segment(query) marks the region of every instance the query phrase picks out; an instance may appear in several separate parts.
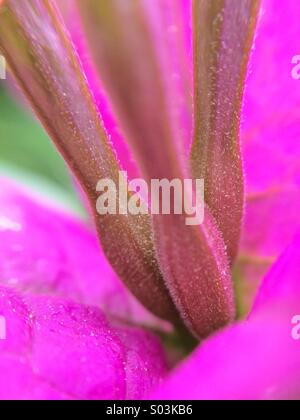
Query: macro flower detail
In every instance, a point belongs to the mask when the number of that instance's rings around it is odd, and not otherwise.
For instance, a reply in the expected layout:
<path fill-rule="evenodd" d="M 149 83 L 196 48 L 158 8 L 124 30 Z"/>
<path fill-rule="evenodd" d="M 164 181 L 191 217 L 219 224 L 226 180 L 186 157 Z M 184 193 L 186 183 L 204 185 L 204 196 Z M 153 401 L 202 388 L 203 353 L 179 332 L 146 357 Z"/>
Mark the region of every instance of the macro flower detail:
<path fill-rule="evenodd" d="M 300 386 L 298 373 L 300 368 L 299 351 L 299 342 L 291 338 L 291 322 L 293 315 L 299 311 L 299 249 L 299 233 L 292 243 L 269 272 L 262 285 L 249 318 L 226 329 L 222 332 L 207 340 L 176 373 L 162 387 L 154 398 L 179 399 L 250 399 L 254 400 L 299 399 Z M 186 389 L 185 380 L 194 385 Z M 200 371 L 202 376 L 198 377 Z"/>
<path fill-rule="evenodd" d="M 1 353 L 0 362 L 1 366 L 0 395 L 2 399 L 21 397 L 27 399 L 35 398 L 52 399 L 119 399 L 144 397 L 151 388 L 160 381 L 165 373 L 165 365 L 157 344 L 146 333 L 132 329 L 112 328 L 99 310 L 74 304 L 65 300 L 37 297 L 26 297 L 2 288 L 0 289 L 1 309 L 7 320 L 14 328 L 13 334 L 1 343 Z M 143 347 L 143 356 L 138 350 Z M 150 377 L 147 370 L 151 371 Z"/>
<path fill-rule="evenodd" d="M 74 180 L 76 192 L 83 200 L 88 218 L 84 221 L 4 177 L 0 177 L 0 315 L 5 333 L 0 341 L 0 399 L 163 399 L 300 399 L 300 349 L 296 331 L 300 311 L 299 254 L 299 126 L 300 85 L 291 76 L 291 63 L 297 38 L 300 10 L 296 0 L 212 0 L 0 0 L 0 51 L 8 65 L 8 89 L 21 102 L 16 86 L 43 127 L 64 160 Z M 139 187 L 134 191 L 128 187 L 136 178 L 149 185 L 153 180 L 169 182 L 169 213 L 153 212 L 152 204 Z M 178 212 L 178 186 L 187 181 L 204 181 L 203 223 L 188 225 L 186 220 L 197 193 L 194 187 L 181 193 L 183 213 Z M 134 201 L 136 212 L 132 213 L 119 206 L 114 214 L 99 209 L 100 180 L 112 185 L 116 201 Z"/>

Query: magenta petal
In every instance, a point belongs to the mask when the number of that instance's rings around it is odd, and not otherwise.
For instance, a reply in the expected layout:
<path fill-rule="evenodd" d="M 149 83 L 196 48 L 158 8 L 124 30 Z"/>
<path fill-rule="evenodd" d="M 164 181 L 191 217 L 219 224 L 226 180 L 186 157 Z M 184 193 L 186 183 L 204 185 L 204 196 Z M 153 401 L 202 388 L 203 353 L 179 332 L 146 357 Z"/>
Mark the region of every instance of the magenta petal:
<path fill-rule="evenodd" d="M 250 319 L 228 328 L 219 334 L 206 341 L 165 383 L 157 393 L 155 398 L 170 399 L 265 399 L 300 398 L 300 354 L 299 341 L 292 339 L 292 319 L 299 313 L 300 303 L 300 234 L 290 246 L 274 266 L 265 279 Z"/>
<path fill-rule="evenodd" d="M 23 296 L 2 287 L 0 293 L 0 314 L 6 318 L 7 332 L 7 340 L 0 341 L 1 348 L 0 357 L 1 374 L 0 379 L 0 399 L 33 399 L 37 398 L 50 399 L 64 398 L 87 399 L 120 399 L 136 397 L 141 399 L 161 380 L 166 368 L 162 352 L 155 338 L 141 331 L 126 329 L 124 335 L 119 336 L 118 330 L 113 328 L 98 309 L 73 303 L 69 301 L 46 297 Z M 15 328 L 17 318 L 30 331 L 25 346 L 14 347 L 14 336 L 21 332 Z M 139 338 L 140 353 L 137 358 L 140 369 L 137 387 L 134 382 L 136 378 L 134 371 L 137 365 L 132 363 L 133 357 L 134 343 Z"/>
<path fill-rule="evenodd" d="M 252 271 L 251 279 L 245 277 L 242 281 L 252 290 L 261 282 L 258 268 L 263 264 L 267 269 L 292 239 L 293 234 L 300 226 L 298 214 L 300 191 L 300 130 L 300 96 L 299 81 L 292 78 L 292 59 L 299 51 L 299 28 L 300 10 L 298 0 L 262 0 L 263 13 L 261 14 L 257 37 L 251 63 L 252 72 L 249 76 L 245 94 L 245 102 L 242 135 L 246 180 L 247 198 L 244 229 L 241 242 L 242 270 Z M 248 261 L 244 264 L 245 256 Z"/>
<path fill-rule="evenodd" d="M 260 191 L 289 182 L 299 182 L 300 167 L 299 162 L 300 145 L 298 140 L 300 118 L 298 110 L 300 105 L 300 93 L 298 81 L 292 78 L 292 58 L 299 53 L 299 30 L 300 8 L 297 0 L 288 0 L 284 2 L 277 0 L 262 0 L 263 10 L 251 64 L 252 72 L 249 77 L 246 89 L 243 132 L 245 166 L 247 177 L 248 192 Z"/>
<path fill-rule="evenodd" d="M 242 242 L 243 248 L 243 252 L 248 255 L 257 256 L 270 259 L 276 259 L 281 250 L 285 248 L 293 239 L 295 233 L 300 227 L 299 209 L 300 207 L 300 192 L 299 188 L 289 185 L 289 186 L 276 188 L 265 193 L 251 195 L 248 200 L 247 207 L 247 217 L 245 223 L 245 234 Z"/>
<path fill-rule="evenodd" d="M 264 193 L 259 193 L 248 196 L 248 200 L 246 208 L 246 217 L 242 239 L 242 251 L 236 267 L 237 283 L 238 290 L 243 290 L 243 294 L 240 295 L 243 312 L 247 312 L 252 305 L 257 288 L 261 283 L 263 276 L 268 270 L 277 257 L 281 250 L 291 242 L 294 236 L 295 231 L 300 229 L 299 209 L 300 207 L 300 192 L 299 187 L 295 186 L 287 185 L 270 190 Z"/>
<path fill-rule="evenodd" d="M 141 395 L 146 396 L 149 394 L 149 390 L 151 390 L 158 386 L 160 380 L 164 378 L 166 373 L 166 363 L 164 357 L 162 357 L 162 349 L 158 340 L 155 340 L 152 334 L 137 328 L 117 328 L 118 335 L 126 351 L 126 383 L 127 389 L 126 394 L 126 398 L 135 399 L 139 399 Z"/>
<path fill-rule="evenodd" d="M 272 399 L 300 397 L 300 371 L 299 342 L 293 341 L 291 337 L 291 329 L 290 324 L 283 321 L 265 319 L 267 320 L 237 325 L 212 338 L 196 351 L 190 359 L 181 367 L 173 375 L 156 394 L 154 398 L 161 399 Z"/>
<path fill-rule="evenodd" d="M 295 221 L 295 211 L 298 207 L 299 201 L 300 161 L 300 144 L 298 140 L 300 133 L 300 116 L 298 111 L 300 104 L 300 91 L 298 82 L 292 78 L 292 57 L 298 53 L 298 47 L 300 10 L 297 0 L 288 0 L 284 2 L 277 0 L 262 0 L 263 9 L 251 64 L 252 71 L 246 87 L 243 132 L 244 154 L 247 191 L 250 195 L 248 207 L 246 214 L 246 226 L 244 235 L 246 244 L 250 241 L 255 245 L 255 252 L 261 254 L 265 245 L 270 248 L 270 235 L 257 236 L 257 229 L 253 229 L 253 219 L 256 218 L 256 223 L 268 225 L 270 231 L 273 225 L 272 241 L 277 235 L 279 217 L 285 225 L 280 240 L 275 240 L 272 249 L 273 256 L 277 257 L 288 244 L 291 239 L 290 232 Z M 283 194 L 281 208 L 274 202 L 277 208 L 271 214 L 266 208 L 271 197 L 275 196 L 278 191 L 278 203 Z M 254 201 L 252 197 L 259 192 L 258 199 Z M 271 224 L 270 217 L 275 217 Z M 265 197 L 266 204 L 262 203 Z M 293 189 L 294 193 L 288 193 Z"/>
<path fill-rule="evenodd" d="M 250 318 L 255 318 L 259 317 L 261 313 L 267 310 L 271 312 L 281 314 L 284 316 L 288 314 L 287 324 L 292 318 L 300 312 L 300 230 L 295 238 L 285 252 L 273 266 L 268 274 L 265 278 L 257 296 Z"/>
<path fill-rule="evenodd" d="M 28 308 L 20 297 L 15 292 L 5 289 L 0 286 L 0 316 L 7 316 L 9 313 L 9 317 L 6 321 L 6 325 L 9 321 L 9 326 L 5 334 L 6 339 L 0 339 L 0 354 L 7 353 L 13 354 L 26 355 L 30 349 L 31 343 L 31 325 L 29 317 Z"/>
<path fill-rule="evenodd" d="M 0 354 L 0 369 L 1 373 L 0 380 L 0 400 L 59 400 L 72 399 L 70 396 L 58 390 L 45 380 L 41 379 L 33 374 L 32 370 L 28 362 L 20 358 L 4 354 Z"/>
<path fill-rule="evenodd" d="M 96 237 L 84 223 L 67 214 L 47 206 L 18 188 L 12 183 L 1 179 L 0 184 L 0 284 L 9 286 L 36 294 L 46 293 L 70 298 L 78 302 L 98 306 L 108 314 L 130 322 L 139 323 L 156 323 L 155 318 L 146 311 L 126 289 L 113 271 L 106 259 L 99 245 Z"/>

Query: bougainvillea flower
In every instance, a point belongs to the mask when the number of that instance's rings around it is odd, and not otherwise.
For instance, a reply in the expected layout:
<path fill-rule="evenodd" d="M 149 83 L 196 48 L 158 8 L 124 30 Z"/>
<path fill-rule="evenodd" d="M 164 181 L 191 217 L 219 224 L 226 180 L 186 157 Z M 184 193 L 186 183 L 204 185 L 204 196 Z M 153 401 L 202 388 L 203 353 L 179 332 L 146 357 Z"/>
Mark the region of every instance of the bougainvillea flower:
<path fill-rule="evenodd" d="M 0 398 L 90 398 L 241 399 L 300 398 L 300 355 L 298 342 L 292 334 L 292 321 L 300 310 L 299 265 L 299 228 L 299 147 L 294 140 L 300 127 L 298 108 L 300 95 L 290 74 L 300 12 L 295 0 L 239 0 L 149 0 L 100 2 L 96 0 L 0 0 L 0 48 L 17 83 L 86 195 L 101 248 L 89 228 L 45 204 L 39 204 L 6 181 L 1 180 L 0 240 L 0 316 L 5 317 L 8 337 L 0 342 L 0 363 L 5 372 L 5 383 L 0 382 Z M 149 182 L 154 179 L 204 179 L 204 219 L 202 224 L 187 226 L 184 214 L 125 213 L 121 207 L 115 214 L 100 214 L 96 207 L 99 180 L 108 179 L 116 185 L 126 185 L 137 173 Z M 146 331 L 150 328 L 166 336 L 176 333 L 182 350 L 188 342 L 200 341 L 199 348 L 166 378 L 166 355 L 154 334 Z M 119 176 L 122 170 L 128 171 L 128 178 Z M 139 208 L 148 210 L 147 201 Z M 277 259 L 290 242 L 289 248 Z M 193 190 L 188 200 L 193 201 Z"/>

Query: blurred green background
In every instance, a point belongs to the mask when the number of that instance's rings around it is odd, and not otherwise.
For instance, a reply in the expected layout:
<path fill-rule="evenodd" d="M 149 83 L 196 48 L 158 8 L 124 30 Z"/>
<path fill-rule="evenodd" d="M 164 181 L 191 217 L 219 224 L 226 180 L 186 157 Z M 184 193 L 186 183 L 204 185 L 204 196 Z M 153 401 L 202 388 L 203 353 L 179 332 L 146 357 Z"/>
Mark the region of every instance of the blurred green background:
<path fill-rule="evenodd" d="M 47 135 L 39 123 L 22 102 L 8 80 L 0 80 L 0 175 L 12 178 L 32 188 L 65 207 L 69 208 L 77 212 L 82 213 L 82 209 L 80 204 L 68 171 L 62 159 L 52 144 Z"/>

